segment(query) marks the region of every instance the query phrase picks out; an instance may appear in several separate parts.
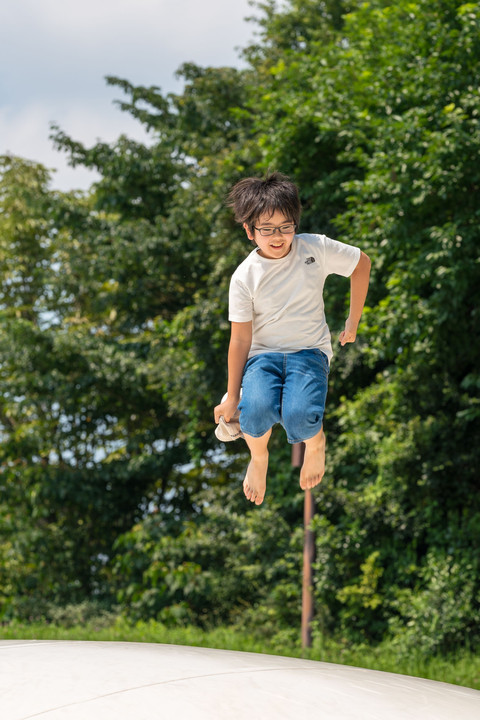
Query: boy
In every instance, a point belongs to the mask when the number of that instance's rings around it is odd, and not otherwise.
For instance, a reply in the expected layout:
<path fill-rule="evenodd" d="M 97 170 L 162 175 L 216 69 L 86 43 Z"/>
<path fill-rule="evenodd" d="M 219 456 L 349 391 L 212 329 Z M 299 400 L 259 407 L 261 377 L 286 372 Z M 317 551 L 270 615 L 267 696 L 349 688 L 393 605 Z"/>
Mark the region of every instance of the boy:
<path fill-rule="evenodd" d="M 354 342 L 369 284 L 370 260 L 360 249 L 319 235 L 295 233 L 300 221 L 301 205 L 297 188 L 285 175 L 274 173 L 264 179 L 246 178 L 235 184 L 228 197 L 228 204 L 233 207 L 236 221 L 242 224 L 248 237 L 257 246 L 238 267 L 231 278 L 229 298 L 229 319 L 231 323 L 231 336 L 228 354 L 228 377 L 227 398 L 214 409 L 215 422 L 219 422 L 221 415 L 228 423 L 238 408 L 240 412 L 240 426 L 251 455 L 243 486 L 246 499 L 258 505 L 262 503 L 265 495 L 268 463 L 268 443 L 273 425 L 278 422 L 283 425 L 290 443 L 305 442 L 305 455 L 299 478 L 302 489 L 312 488 L 322 480 L 325 463 L 325 436 L 323 430 L 323 418 L 332 350 L 329 331 L 324 314 L 323 285 L 328 274 L 335 273 L 351 278 L 350 312 L 339 340 L 341 345 Z"/>

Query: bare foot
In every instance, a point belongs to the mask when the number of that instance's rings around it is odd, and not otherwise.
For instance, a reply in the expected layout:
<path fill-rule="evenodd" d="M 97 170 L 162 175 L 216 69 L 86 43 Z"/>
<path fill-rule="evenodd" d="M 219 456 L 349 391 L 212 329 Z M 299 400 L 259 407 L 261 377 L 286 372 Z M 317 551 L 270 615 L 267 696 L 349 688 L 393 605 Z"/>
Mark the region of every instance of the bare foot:
<path fill-rule="evenodd" d="M 303 490 L 310 489 L 318 485 L 321 481 L 325 471 L 325 451 L 326 439 L 323 429 L 313 438 L 305 442 L 305 452 L 303 465 L 300 472 L 300 485 Z"/>
<path fill-rule="evenodd" d="M 257 505 L 262 504 L 266 490 L 266 478 L 268 466 L 268 451 L 263 455 L 257 455 L 251 458 L 243 484 L 243 487 L 246 498 Z"/>

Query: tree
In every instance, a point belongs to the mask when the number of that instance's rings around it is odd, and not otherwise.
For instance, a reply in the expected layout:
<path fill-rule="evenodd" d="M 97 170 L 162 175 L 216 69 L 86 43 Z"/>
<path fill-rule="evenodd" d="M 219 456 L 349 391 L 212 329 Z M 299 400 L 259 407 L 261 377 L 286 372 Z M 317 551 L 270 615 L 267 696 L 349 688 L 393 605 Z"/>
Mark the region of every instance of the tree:
<path fill-rule="evenodd" d="M 141 237 L 141 223 L 133 237 L 131 227 L 119 228 L 111 219 L 93 212 L 87 199 L 48 192 L 48 175 L 41 167 L 20 160 L 7 158 L 3 161 L 0 191 L 2 203 L 2 297 L 1 318 L 2 346 L 0 363 L 2 444 L 0 455 L 2 467 L 2 528 L 8 597 L 4 601 L 20 613 L 42 612 L 42 603 L 74 601 L 109 591 L 99 585 L 98 572 L 118 534 L 130 528 L 151 497 L 162 503 L 176 465 L 186 461 L 185 444 L 177 441 L 178 420 L 169 416 L 161 393 L 150 390 L 144 364 L 148 346 L 139 336 L 139 324 L 144 319 L 141 305 L 129 316 L 127 307 L 139 251 L 151 247 L 151 236 Z M 123 253 L 115 268 L 112 262 L 114 237 Z"/>

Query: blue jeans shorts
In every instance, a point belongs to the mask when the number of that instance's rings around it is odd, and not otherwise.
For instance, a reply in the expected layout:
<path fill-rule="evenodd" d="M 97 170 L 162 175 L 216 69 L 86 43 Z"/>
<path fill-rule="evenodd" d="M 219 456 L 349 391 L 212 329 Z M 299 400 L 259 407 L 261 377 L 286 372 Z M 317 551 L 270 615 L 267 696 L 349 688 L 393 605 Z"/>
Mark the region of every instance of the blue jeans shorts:
<path fill-rule="evenodd" d="M 239 405 L 241 430 L 248 435 L 254 437 L 261 437 L 276 423 L 280 423 L 285 429 L 288 442 L 293 444 L 309 439 L 318 433 L 322 426 L 328 386 L 329 362 L 326 354 L 317 349 L 307 349 L 292 353 L 264 353 L 253 356 L 246 362 L 242 383 L 242 397 Z"/>

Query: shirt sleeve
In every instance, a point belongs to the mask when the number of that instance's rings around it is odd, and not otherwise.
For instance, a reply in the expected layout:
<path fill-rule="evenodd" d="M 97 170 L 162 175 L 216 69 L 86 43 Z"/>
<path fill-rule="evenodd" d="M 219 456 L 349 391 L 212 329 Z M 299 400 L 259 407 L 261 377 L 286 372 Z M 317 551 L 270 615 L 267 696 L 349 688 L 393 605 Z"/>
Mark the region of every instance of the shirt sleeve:
<path fill-rule="evenodd" d="M 234 322 L 250 322 L 253 318 L 253 303 L 251 295 L 248 289 L 242 281 L 236 278 L 234 273 L 230 282 L 229 299 L 229 321 Z"/>
<path fill-rule="evenodd" d="M 359 248 L 324 236 L 325 246 L 325 266 L 326 274 L 337 274 L 345 277 L 349 277 L 355 269 L 359 261 L 361 252 Z"/>

